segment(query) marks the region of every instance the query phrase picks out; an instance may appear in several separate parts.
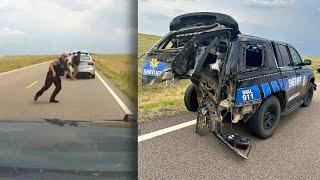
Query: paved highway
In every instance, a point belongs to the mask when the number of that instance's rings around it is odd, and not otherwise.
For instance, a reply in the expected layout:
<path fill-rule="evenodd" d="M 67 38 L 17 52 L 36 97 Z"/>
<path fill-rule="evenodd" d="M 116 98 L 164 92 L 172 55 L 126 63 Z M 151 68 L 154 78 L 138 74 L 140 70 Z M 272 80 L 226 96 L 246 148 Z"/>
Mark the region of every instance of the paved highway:
<path fill-rule="evenodd" d="M 87 121 L 114 120 L 122 120 L 126 113 L 131 113 L 133 108 L 118 90 L 115 90 L 108 80 L 104 77 L 98 75 L 95 79 L 81 79 L 74 81 L 66 79 L 62 79 L 62 91 L 58 94 L 57 98 L 60 102 L 56 104 L 49 103 L 49 97 L 54 89 L 54 85 L 39 98 L 37 102 L 33 102 L 33 96 L 44 84 L 45 79 L 49 64 L 50 63 L 43 63 L 33 66 L 6 73 L 0 73 L 0 121 L 37 121 L 48 118 L 51 119 L 76 120 Z"/>
<path fill-rule="evenodd" d="M 237 155 L 211 134 L 201 137 L 195 134 L 195 128 L 194 121 L 189 121 L 196 118 L 195 113 L 188 113 L 172 118 L 163 120 L 155 120 L 148 123 L 143 123 L 139 125 L 138 150 L 138 173 L 139 179 L 319 179 L 320 175 L 320 112 L 320 93 L 318 89 L 314 95 L 312 103 L 309 108 L 299 108 L 291 114 L 281 117 L 278 129 L 272 137 L 266 140 L 259 139 L 254 137 L 249 134 L 247 128 L 244 124 L 239 125 L 235 128 L 237 132 L 251 140 L 253 146 L 247 160 L 244 159 Z"/>

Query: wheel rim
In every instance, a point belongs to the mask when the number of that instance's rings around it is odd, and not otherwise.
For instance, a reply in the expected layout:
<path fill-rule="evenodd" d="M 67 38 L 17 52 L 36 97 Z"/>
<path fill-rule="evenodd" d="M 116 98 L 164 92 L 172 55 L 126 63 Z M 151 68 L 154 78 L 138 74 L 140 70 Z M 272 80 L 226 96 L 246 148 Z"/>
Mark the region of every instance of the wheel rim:
<path fill-rule="evenodd" d="M 263 125 L 264 129 L 268 129 L 267 130 L 271 129 L 274 125 L 276 121 L 277 115 L 277 110 L 275 106 L 276 105 L 270 105 L 266 110 L 264 114 L 264 118 Z"/>

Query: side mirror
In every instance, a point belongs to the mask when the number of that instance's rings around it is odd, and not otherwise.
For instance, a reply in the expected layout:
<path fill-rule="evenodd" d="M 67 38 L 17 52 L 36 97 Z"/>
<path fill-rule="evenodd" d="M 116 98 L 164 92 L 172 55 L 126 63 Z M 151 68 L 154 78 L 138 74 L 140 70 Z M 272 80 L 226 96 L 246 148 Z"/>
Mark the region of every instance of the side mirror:
<path fill-rule="evenodd" d="M 305 65 L 311 65 L 312 63 L 313 62 L 309 59 L 305 59 L 303 63 Z"/>

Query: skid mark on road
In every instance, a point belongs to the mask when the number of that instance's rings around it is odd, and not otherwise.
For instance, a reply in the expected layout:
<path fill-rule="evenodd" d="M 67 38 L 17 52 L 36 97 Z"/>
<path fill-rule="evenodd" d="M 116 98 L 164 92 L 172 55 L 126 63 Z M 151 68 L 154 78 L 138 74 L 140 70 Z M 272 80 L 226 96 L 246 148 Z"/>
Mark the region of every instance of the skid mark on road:
<path fill-rule="evenodd" d="M 26 86 L 27 89 L 31 88 L 33 86 L 39 82 L 40 81 L 35 81 Z"/>
<path fill-rule="evenodd" d="M 166 128 L 149 133 L 142 135 L 138 136 L 138 142 L 141 142 L 152 138 L 166 134 L 183 128 L 196 124 L 196 119 L 193 120 L 176 125 Z"/>

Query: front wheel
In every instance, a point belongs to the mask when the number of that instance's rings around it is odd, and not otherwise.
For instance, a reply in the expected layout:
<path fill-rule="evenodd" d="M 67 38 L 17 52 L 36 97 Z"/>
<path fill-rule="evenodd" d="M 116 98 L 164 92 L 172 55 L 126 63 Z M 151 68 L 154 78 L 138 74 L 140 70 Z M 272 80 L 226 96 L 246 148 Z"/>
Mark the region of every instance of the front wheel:
<path fill-rule="evenodd" d="M 265 139 L 266 139 L 272 136 L 276 129 L 278 125 L 280 119 L 281 109 L 280 103 L 277 97 L 273 96 L 271 96 L 262 103 L 262 104 L 255 113 L 253 117 L 249 120 L 248 125 L 249 123 L 249 128 L 252 134 L 260 138 Z"/>
<path fill-rule="evenodd" d="M 313 96 L 314 91 L 313 84 L 314 83 L 309 82 L 311 83 L 308 83 L 307 91 L 303 100 L 304 101 L 302 105 L 300 106 L 304 107 L 308 107 L 311 103 Z"/>

